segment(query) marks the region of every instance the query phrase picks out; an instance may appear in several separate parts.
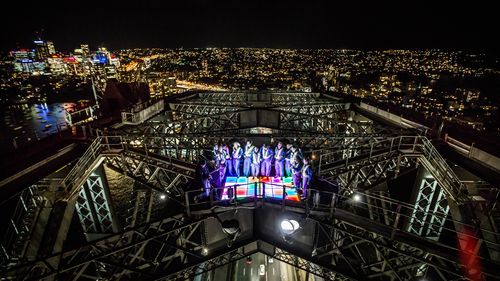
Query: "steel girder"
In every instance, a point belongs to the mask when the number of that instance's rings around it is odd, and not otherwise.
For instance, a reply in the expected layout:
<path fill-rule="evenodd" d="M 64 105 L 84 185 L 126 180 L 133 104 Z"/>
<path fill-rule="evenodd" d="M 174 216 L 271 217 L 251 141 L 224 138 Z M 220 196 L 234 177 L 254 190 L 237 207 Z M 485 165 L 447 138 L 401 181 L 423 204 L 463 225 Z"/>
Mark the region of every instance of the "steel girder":
<path fill-rule="evenodd" d="M 120 154 L 106 156 L 105 160 L 107 165 L 143 184 L 153 189 L 158 192 L 164 193 L 172 198 L 177 198 L 182 197 L 184 189 L 190 181 L 194 178 L 195 170 L 195 165 L 179 160 L 148 153 L 138 150 L 130 148 Z"/>
<path fill-rule="evenodd" d="M 209 105 L 201 103 L 169 103 L 170 110 L 173 114 L 173 121 L 180 121 L 199 117 L 208 116 L 216 116 L 227 113 L 232 112 L 244 110 L 246 108 L 243 106 L 235 106 L 213 105 Z"/>
<path fill-rule="evenodd" d="M 403 169 L 413 167 L 416 163 L 416 158 L 406 157 L 397 151 L 388 152 L 387 150 L 370 156 L 366 155 L 361 155 L 357 156 L 352 159 L 347 158 L 341 159 L 326 166 L 326 169 L 321 168 L 320 174 L 323 178 L 329 181 L 338 182 L 341 188 L 341 192 L 346 192 L 351 193 L 357 190 L 366 190 L 380 183 L 396 176 Z"/>
<path fill-rule="evenodd" d="M 316 103 L 294 105 L 280 106 L 273 108 L 275 110 L 303 115 L 323 117 L 335 119 L 340 118 L 339 113 L 345 113 L 349 111 L 350 107 L 350 103 L 331 103 L 325 102 L 321 103 L 316 100 L 315 99 Z"/>
<path fill-rule="evenodd" d="M 317 101 L 320 96 L 318 93 L 302 93 L 298 92 L 290 93 L 277 93 L 279 92 L 264 93 L 231 92 L 230 92 L 221 92 L 217 93 L 202 93 L 198 94 L 199 99 L 203 101 L 203 103 L 210 104 L 237 105 L 250 104 L 250 103 L 261 102 L 274 105 L 287 105 L 294 104 L 298 105 L 305 102 Z"/>
<path fill-rule="evenodd" d="M 347 173 L 349 180 L 339 179 L 345 181 L 342 183 L 352 189 L 357 186 L 358 178 L 361 177 L 362 183 L 368 183 L 371 187 L 373 181 L 369 175 L 376 175 L 377 179 L 387 178 L 385 174 L 388 171 L 396 175 L 403 167 L 411 167 L 415 159 L 424 166 L 438 182 L 448 199 L 461 204 L 466 203 L 471 201 L 465 186 L 453 172 L 444 159 L 439 155 L 434 147 L 425 137 L 419 136 L 402 136 L 381 141 L 375 140 L 375 143 L 368 142 L 354 149 L 345 149 L 329 151 L 320 151 L 319 175 L 331 180 L 337 180 L 340 175 Z M 355 183 L 355 185 L 351 187 L 351 183 Z"/>
<path fill-rule="evenodd" d="M 241 141 L 255 137 L 266 137 L 281 141 L 288 143 L 296 144 L 305 152 L 313 154 L 317 157 L 324 156 L 324 163 L 329 155 L 329 159 L 338 159 L 339 155 L 334 155 L 331 151 L 349 150 L 355 152 L 362 148 L 363 143 L 386 140 L 388 136 L 372 134 L 368 135 L 357 134 L 342 136 L 327 134 L 318 134 L 314 135 L 293 133 L 289 131 L 285 131 L 273 130 L 273 134 L 252 134 L 247 130 L 228 130 L 224 134 L 190 135 L 154 136 L 149 136 L 134 134 L 121 136 L 129 146 L 150 150 L 158 154 L 182 159 L 195 160 L 197 156 L 205 155 L 216 143 L 229 141 L 233 139 L 238 139 Z M 192 155 L 195 157 L 187 158 L 182 155 Z"/>
<path fill-rule="evenodd" d="M 75 205 L 77 213 L 79 217 L 85 234 L 96 233 L 100 234 L 117 232 L 119 229 L 114 213 L 112 209 L 111 198 L 107 184 L 107 181 L 101 165 L 98 169 L 90 174 L 86 181 L 80 189 L 80 193 Z"/>
<path fill-rule="evenodd" d="M 354 134 L 358 133 L 365 134 L 373 133 L 372 122 L 349 121 L 347 118 L 330 118 L 322 116 L 310 116 L 310 115 L 280 111 L 280 130 L 284 130 L 299 131 L 311 133 L 319 133 L 344 134 Z"/>
<path fill-rule="evenodd" d="M 464 278 L 463 267 L 459 260 L 457 250 L 404 231 L 390 225 L 379 224 L 369 219 L 338 208 L 333 214 L 333 221 L 331 213 L 310 212 L 307 219 L 313 221 L 316 226 L 314 246 L 306 253 L 294 251 L 294 247 L 283 241 L 263 241 L 277 248 L 246 246 L 256 241 L 249 238 L 235 241 L 231 247 L 212 248 L 204 252 L 203 223 L 214 218 L 212 214 L 204 216 L 196 216 L 190 219 L 178 215 L 134 227 L 126 231 L 100 239 L 74 250 L 60 253 L 14 267 L 0 273 L 2 277 L 15 276 L 21 280 L 27 280 L 51 277 L 76 280 L 88 278 L 143 279 L 181 280 L 192 277 L 259 251 L 325 278 L 351 279 L 365 280 L 369 278 L 383 280 L 387 278 L 405 280 L 414 277 L 420 266 L 425 265 L 435 271 L 442 280 Z M 499 270 L 490 262 L 485 265 L 484 275 L 493 276 Z M 225 208 L 223 212 L 227 212 L 234 208 Z"/>
<path fill-rule="evenodd" d="M 38 214 L 43 207 L 46 200 L 42 195 L 44 190 L 49 187 L 50 183 L 46 186 L 44 181 L 41 181 L 36 184 L 29 187 L 21 192 L 18 198 L 11 217 L 9 223 L 3 226 L 0 232 L 0 268 L 3 268 L 9 264 L 23 258 L 30 242 L 32 232 L 35 226 Z"/>
<path fill-rule="evenodd" d="M 227 105 L 241 104 L 245 104 L 247 101 L 247 93 L 236 93 L 223 92 L 219 93 L 201 93 L 198 95 L 201 100 L 205 103 L 211 103 Z"/>
<path fill-rule="evenodd" d="M 20 280 L 32 280 L 53 277 L 60 279 L 84 279 L 88 278 L 99 279 L 103 278 L 108 279 L 114 276 L 129 279 L 140 276 L 140 281 L 146 277 L 157 276 L 167 268 L 171 271 L 175 267 L 183 267 L 194 258 L 198 260 L 203 258 L 201 240 L 197 235 L 202 233 L 196 230 L 203 221 L 210 218 L 210 216 L 202 217 L 192 220 L 184 219 L 181 214 L 136 227 L 130 230 L 96 240 L 77 249 L 53 255 L 18 266 L 2 273 L 2 277 L 13 276 Z"/>
<path fill-rule="evenodd" d="M 353 112 L 349 110 L 350 104 L 331 99 L 322 99 L 319 94 L 311 93 L 258 93 L 254 94 L 244 93 L 201 93 L 185 99 L 179 99 L 169 103 L 170 109 L 168 113 L 170 120 L 149 122 L 131 130 L 122 130 L 122 132 L 154 136 L 193 134 L 208 134 L 240 129 L 240 114 L 244 112 L 264 110 L 279 113 L 279 119 L 276 124 L 281 123 L 278 127 L 272 129 L 297 133 L 317 134 L 322 133 L 351 134 L 371 134 L 392 133 L 386 128 L 369 121 L 355 121 L 351 120 Z"/>
<path fill-rule="evenodd" d="M 443 191 L 438 185 L 437 181 L 432 176 L 430 177 L 422 178 L 420 185 L 417 191 L 417 195 L 414 209 L 412 213 L 408 228 L 408 231 L 433 240 L 438 240 L 445 222 L 445 221 L 450 209 Z"/>
<path fill-rule="evenodd" d="M 316 244 L 311 253 L 319 259 L 317 263 L 333 261 L 347 270 L 353 268 L 352 273 L 364 279 L 382 278 L 382 277 L 399 280 L 407 280 L 417 276 L 422 276 L 421 267 L 425 266 L 433 270 L 440 280 L 467 279 L 464 273 L 466 266 L 462 264 L 458 256 L 458 250 L 418 236 L 408 234 L 390 226 L 383 226 L 367 218 L 337 213 L 333 214 L 337 218 L 333 222 L 329 219 L 315 216 L 308 217 L 317 221 L 318 227 L 321 231 L 316 234 L 321 236 L 317 241 L 324 241 Z M 484 274 L 490 277 L 494 277 L 496 273 L 495 265 L 490 262 L 488 271 L 479 274 Z"/>
<path fill-rule="evenodd" d="M 240 114 L 244 112 L 251 112 L 258 109 L 243 109 L 235 111 L 229 111 L 214 115 L 196 115 L 184 113 L 173 114 L 174 121 L 153 121 L 144 123 L 132 128 L 119 129 L 117 133 L 125 135 L 137 135 L 151 137 L 175 137 L 184 135 L 189 136 L 216 134 L 222 135 L 228 137 L 233 135 L 231 131 L 236 131 L 244 129 L 240 127 Z M 313 117 L 286 112 L 277 111 L 279 114 L 279 127 L 269 129 L 278 130 L 293 135 L 299 135 L 334 134 L 335 136 L 362 135 L 396 135 L 395 132 L 371 122 L 349 121 L 344 118 L 337 118 Z"/>

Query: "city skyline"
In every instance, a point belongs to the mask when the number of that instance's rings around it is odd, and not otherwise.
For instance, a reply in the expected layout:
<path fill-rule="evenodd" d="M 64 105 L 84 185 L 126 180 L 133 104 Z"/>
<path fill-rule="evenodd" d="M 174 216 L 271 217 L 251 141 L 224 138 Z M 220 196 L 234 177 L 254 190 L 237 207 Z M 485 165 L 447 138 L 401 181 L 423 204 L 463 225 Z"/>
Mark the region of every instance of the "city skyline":
<path fill-rule="evenodd" d="M 0 48 L 4 52 L 18 47 L 29 47 L 35 37 L 36 32 L 43 30 L 42 37 L 59 43 L 57 48 L 67 52 L 83 41 L 95 47 L 105 46 L 113 50 L 119 49 L 155 47 L 164 48 L 248 47 L 289 48 L 405 49 L 433 49 L 471 50 L 497 53 L 498 45 L 495 39 L 493 9 L 479 3 L 464 5 L 428 4 L 430 3 L 400 5 L 388 3 L 343 3 L 329 4 L 325 1 L 306 3 L 276 1 L 270 4 L 262 2 L 232 3 L 201 1 L 190 1 L 182 3 L 150 3 L 137 4 L 132 8 L 124 5 L 96 4 L 54 6 L 31 3 L 23 13 L 10 13 L 1 19 L 2 40 Z"/>

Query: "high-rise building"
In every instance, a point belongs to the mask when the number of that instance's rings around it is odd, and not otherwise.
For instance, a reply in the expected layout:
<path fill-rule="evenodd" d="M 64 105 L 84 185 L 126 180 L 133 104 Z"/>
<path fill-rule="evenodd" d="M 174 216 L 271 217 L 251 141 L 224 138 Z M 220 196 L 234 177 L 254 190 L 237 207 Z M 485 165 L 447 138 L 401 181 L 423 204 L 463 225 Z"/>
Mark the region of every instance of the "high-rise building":
<path fill-rule="evenodd" d="M 50 55 L 55 54 L 56 52 L 54 45 L 55 44 L 51 41 L 47 41 L 46 43 L 49 56 Z"/>
<path fill-rule="evenodd" d="M 68 67 L 66 63 L 65 64 L 64 59 L 61 55 L 54 54 L 47 58 L 47 62 L 51 73 L 54 75 L 64 75 L 68 73 Z"/>
<path fill-rule="evenodd" d="M 10 53 L 14 60 L 14 70 L 18 72 L 23 72 L 33 74 L 40 74 L 44 72 L 45 66 L 45 62 L 40 62 L 35 60 L 35 54 L 34 50 L 26 49 L 20 49 Z"/>
<path fill-rule="evenodd" d="M 46 42 L 42 40 L 39 39 L 34 41 L 35 47 L 36 59 L 40 61 L 44 61 L 48 58 L 49 54 L 49 49 Z"/>
<path fill-rule="evenodd" d="M 84 57 L 88 57 L 90 53 L 89 45 L 87 44 L 81 44 L 80 47 L 81 51 L 82 49 L 82 54 Z"/>

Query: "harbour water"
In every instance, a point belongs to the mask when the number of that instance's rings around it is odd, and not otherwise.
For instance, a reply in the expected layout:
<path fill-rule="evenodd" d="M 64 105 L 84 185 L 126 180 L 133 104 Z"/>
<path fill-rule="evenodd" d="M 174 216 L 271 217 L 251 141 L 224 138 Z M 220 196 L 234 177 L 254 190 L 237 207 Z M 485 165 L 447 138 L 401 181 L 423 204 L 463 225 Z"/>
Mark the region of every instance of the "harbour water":
<path fill-rule="evenodd" d="M 8 150 L 14 146 L 44 138 L 49 135 L 56 133 L 63 127 L 65 127 L 66 123 L 65 118 L 66 110 L 74 110 L 76 103 L 66 103 L 40 104 L 27 105 L 29 104 L 15 105 L 2 109 L 2 119 L 0 123 L 0 144 L 3 150 Z"/>

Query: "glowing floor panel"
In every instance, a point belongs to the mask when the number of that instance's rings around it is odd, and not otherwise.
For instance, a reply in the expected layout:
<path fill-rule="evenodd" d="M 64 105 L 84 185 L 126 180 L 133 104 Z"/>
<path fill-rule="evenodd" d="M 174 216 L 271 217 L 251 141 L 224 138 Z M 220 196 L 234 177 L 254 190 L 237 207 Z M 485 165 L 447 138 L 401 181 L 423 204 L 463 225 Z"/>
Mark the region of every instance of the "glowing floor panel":
<path fill-rule="evenodd" d="M 222 197 L 223 200 L 229 199 L 228 196 L 228 188 L 233 187 L 233 195 L 236 189 L 236 199 L 240 199 L 258 197 L 262 197 L 279 199 L 283 199 L 283 192 L 285 192 L 285 200 L 301 201 L 293 185 L 292 177 L 279 178 L 271 177 L 227 177 L 225 181 L 224 191 Z"/>

